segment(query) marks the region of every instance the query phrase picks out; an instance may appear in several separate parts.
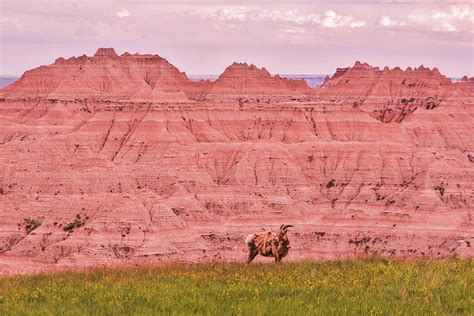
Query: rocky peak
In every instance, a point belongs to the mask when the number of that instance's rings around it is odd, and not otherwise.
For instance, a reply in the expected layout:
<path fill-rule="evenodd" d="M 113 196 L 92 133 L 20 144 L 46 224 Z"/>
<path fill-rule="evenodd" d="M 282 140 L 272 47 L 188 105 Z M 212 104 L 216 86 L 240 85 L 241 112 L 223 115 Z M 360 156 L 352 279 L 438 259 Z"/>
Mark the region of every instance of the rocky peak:
<path fill-rule="evenodd" d="M 114 49 L 112 48 L 98 48 L 98 49 L 94 55 L 94 57 L 105 57 L 118 58 L 118 56 Z"/>
<path fill-rule="evenodd" d="M 413 69 L 409 67 L 405 70 L 403 70 L 399 67 L 390 68 L 386 66 L 381 71 L 379 67 L 374 67 L 368 64 L 357 61 L 352 67 L 344 68 L 337 68 L 335 73 L 325 83 L 326 87 L 340 84 L 353 83 L 351 79 L 360 78 L 358 79 L 365 78 L 365 84 L 375 83 L 381 80 L 394 80 L 398 82 L 400 78 L 403 79 L 417 78 L 419 80 L 424 81 L 429 80 L 433 83 L 437 82 L 444 85 L 450 83 L 450 80 L 440 73 L 436 67 L 432 70 L 422 65 Z"/>
<path fill-rule="evenodd" d="M 317 91 L 322 98 L 330 98 L 336 102 L 351 103 L 355 106 L 368 112 L 382 122 L 400 122 L 418 108 L 433 109 L 441 105 L 443 101 L 447 99 L 451 92 L 452 82 L 440 73 L 437 68 L 431 69 L 422 65 L 414 69 L 408 68 L 404 70 L 398 67 L 393 68 L 385 67 L 381 70 L 377 67 L 373 67 L 368 64 L 357 61 L 352 68 L 344 69 L 338 68 L 335 74 L 323 84 L 322 88 Z"/>
<path fill-rule="evenodd" d="M 469 77 L 466 75 L 462 77 L 460 81 L 456 83 L 456 86 L 460 87 L 466 91 L 472 96 L 472 95 L 474 92 L 474 77 Z"/>
<path fill-rule="evenodd" d="M 371 66 L 367 63 L 363 63 L 359 61 L 356 61 L 352 68 L 353 69 L 363 69 L 370 70 L 374 69 L 378 70 L 378 67 L 373 67 Z"/>
<path fill-rule="evenodd" d="M 234 62 L 229 66 L 225 70 L 213 84 L 210 90 L 211 95 L 227 98 L 233 98 L 244 95 L 260 96 L 279 95 L 283 95 L 287 96 L 292 95 L 309 94 L 313 92 L 303 80 L 288 80 L 277 75 L 273 76 L 265 67 L 260 68 L 252 64 Z"/>
<path fill-rule="evenodd" d="M 92 99 L 101 98 L 115 100 L 150 100 L 157 101 L 170 99 L 188 100 L 184 95 L 189 83 L 186 75 L 158 55 L 142 55 L 125 53 L 120 58 L 113 48 L 99 48 L 92 58 L 84 55 L 67 59 L 59 58 L 51 65 L 39 67 L 26 72 L 20 80 L 10 87 L 1 91 L 0 95 L 11 99 L 28 98 L 75 99 Z"/>
<path fill-rule="evenodd" d="M 226 78 L 224 77 L 230 76 L 235 77 L 233 76 L 250 77 L 267 77 L 267 78 L 271 77 L 271 74 L 264 68 L 259 68 L 253 64 L 241 63 L 234 62 L 229 66 L 225 69 L 225 70 L 221 75 L 221 77 Z"/>

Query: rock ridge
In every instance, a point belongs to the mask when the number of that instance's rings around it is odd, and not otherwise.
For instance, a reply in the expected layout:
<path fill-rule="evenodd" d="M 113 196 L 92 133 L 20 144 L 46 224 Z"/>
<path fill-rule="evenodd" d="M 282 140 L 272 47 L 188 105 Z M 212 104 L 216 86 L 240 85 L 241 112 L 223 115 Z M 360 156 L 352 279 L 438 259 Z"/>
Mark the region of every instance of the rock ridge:
<path fill-rule="evenodd" d="M 320 88 L 306 92 L 305 86 L 270 74 L 266 69 L 243 63 L 231 64 L 215 83 L 204 81 L 190 84 L 186 75 L 159 55 L 117 54 L 105 48 L 96 55 L 57 59 L 54 64 L 27 71 L 19 81 L 0 90 L 0 274 L 29 273 L 54 269 L 169 262 L 244 262 L 246 255 L 245 236 L 266 229 L 277 229 L 282 223 L 296 226 L 290 233 L 292 248 L 286 260 L 353 258 L 368 255 L 426 260 L 453 257 L 474 258 L 474 99 L 470 77 L 453 84 L 434 69 L 377 68 L 360 62 L 339 70 Z"/>

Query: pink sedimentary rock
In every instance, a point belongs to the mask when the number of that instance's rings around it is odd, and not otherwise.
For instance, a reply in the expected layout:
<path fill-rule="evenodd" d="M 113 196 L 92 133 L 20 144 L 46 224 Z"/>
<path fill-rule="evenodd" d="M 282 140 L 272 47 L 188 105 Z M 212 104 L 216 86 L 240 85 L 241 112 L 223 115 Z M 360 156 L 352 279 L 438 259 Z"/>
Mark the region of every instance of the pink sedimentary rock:
<path fill-rule="evenodd" d="M 54 64 L 47 66 L 42 66 L 26 72 L 17 83 L 3 89 L 2 94 L 5 98 L 16 98 L 20 97 L 29 98 L 68 99 L 72 100 L 79 99 L 98 99 L 144 101 L 162 100 L 177 101 L 190 101 L 184 92 L 186 86 L 190 83 L 187 77 L 165 59 L 157 55 L 132 55 L 128 53 L 118 56 L 112 48 L 99 48 L 93 57 L 83 56 L 66 59 L 62 58 L 57 59 Z"/>
<path fill-rule="evenodd" d="M 273 76 L 264 68 L 260 69 L 253 65 L 249 65 L 245 63 L 234 63 L 226 68 L 213 85 L 208 93 L 213 96 L 219 98 L 223 97 L 228 98 L 256 96 L 288 96 L 306 94 L 311 94 L 312 90 L 309 88 L 304 80 L 288 80 L 277 75 Z"/>
<path fill-rule="evenodd" d="M 269 75 L 265 70 L 240 64 L 231 65 L 216 82 L 203 81 L 194 83 L 164 59 L 155 55 L 117 55 L 112 49 L 99 49 L 94 57 L 60 58 L 54 64 L 27 71 L 18 82 L 0 90 L 0 273 L 27 273 L 47 269 L 95 266 L 99 264 L 128 264 L 171 260 L 198 261 L 245 261 L 247 249 L 244 240 L 246 235 L 285 224 L 296 226 L 289 234 L 292 244 L 287 260 L 340 258 L 375 253 L 386 256 L 425 258 L 474 255 L 474 135 L 474 97 L 466 81 L 455 85 L 436 70 L 422 68 L 403 70 L 397 68 L 380 70 L 361 63 L 339 71 L 318 90 L 309 90 L 305 85 Z"/>
<path fill-rule="evenodd" d="M 474 77 L 471 77 L 463 76 L 460 81 L 455 84 L 466 90 L 470 91 L 471 94 L 474 93 Z"/>
<path fill-rule="evenodd" d="M 327 79 L 322 87 L 318 92 L 323 99 L 328 99 L 336 103 L 351 104 L 373 114 L 371 115 L 384 122 L 400 122 L 418 108 L 434 109 L 444 103 L 449 104 L 463 97 L 468 98 L 472 97 L 472 93 L 467 92 L 465 88 L 455 85 L 435 68 L 431 70 L 422 66 L 418 68 L 402 70 L 397 67 L 393 69 L 386 67 L 382 70 L 377 67 L 372 67 L 367 64 L 356 62 L 352 68 L 339 68 L 333 77 Z"/>

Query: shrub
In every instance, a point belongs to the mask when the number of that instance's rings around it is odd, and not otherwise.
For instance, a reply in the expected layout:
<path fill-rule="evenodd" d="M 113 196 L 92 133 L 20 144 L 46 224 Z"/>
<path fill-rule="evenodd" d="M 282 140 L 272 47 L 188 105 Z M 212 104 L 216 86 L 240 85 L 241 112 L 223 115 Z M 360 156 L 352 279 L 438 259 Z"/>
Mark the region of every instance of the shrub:
<path fill-rule="evenodd" d="M 81 220 L 81 215 L 79 214 L 77 214 L 75 219 L 74 221 L 69 223 L 64 226 L 63 230 L 67 232 L 71 232 L 76 228 L 82 227 L 85 223 L 85 220 Z M 88 218 L 86 215 L 86 219 Z"/>
<path fill-rule="evenodd" d="M 40 226 L 42 223 L 40 220 L 28 218 L 26 219 L 24 219 L 25 231 L 29 234 Z"/>
<path fill-rule="evenodd" d="M 327 183 L 326 188 L 327 188 L 329 189 L 335 186 L 335 181 L 336 180 L 332 179 Z"/>

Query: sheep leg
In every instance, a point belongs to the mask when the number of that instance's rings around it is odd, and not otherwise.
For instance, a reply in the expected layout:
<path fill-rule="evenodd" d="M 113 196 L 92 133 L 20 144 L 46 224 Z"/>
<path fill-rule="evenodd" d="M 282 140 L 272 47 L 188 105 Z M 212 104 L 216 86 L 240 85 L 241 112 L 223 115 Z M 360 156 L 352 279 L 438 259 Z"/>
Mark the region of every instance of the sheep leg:
<path fill-rule="evenodd" d="M 274 256 L 275 260 L 276 263 L 280 263 L 281 261 L 281 259 L 280 254 L 279 256 L 278 254 Z"/>
<path fill-rule="evenodd" d="M 246 262 L 246 264 L 250 264 L 254 258 L 255 258 L 258 253 L 258 250 L 254 249 L 256 250 L 250 250 L 249 253 L 248 258 Z"/>

